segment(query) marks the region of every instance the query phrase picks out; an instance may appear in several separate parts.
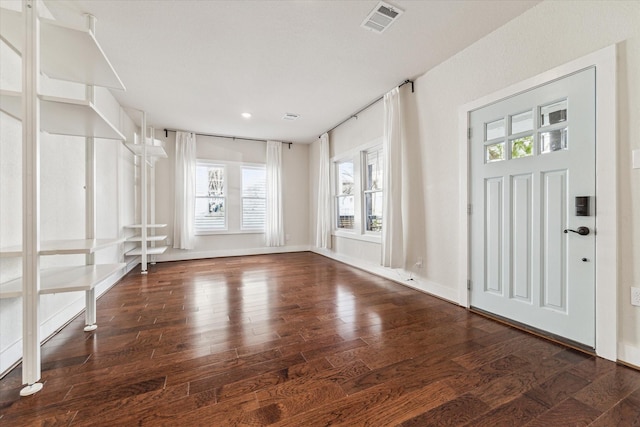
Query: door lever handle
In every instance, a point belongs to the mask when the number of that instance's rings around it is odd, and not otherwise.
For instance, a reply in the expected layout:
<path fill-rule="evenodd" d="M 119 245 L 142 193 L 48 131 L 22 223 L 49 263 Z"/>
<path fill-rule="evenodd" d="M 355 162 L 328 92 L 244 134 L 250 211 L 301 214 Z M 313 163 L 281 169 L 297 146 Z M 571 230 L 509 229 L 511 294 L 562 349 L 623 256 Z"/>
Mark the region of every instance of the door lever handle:
<path fill-rule="evenodd" d="M 590 234 L 590 231 L 588 227 L 581 226 L 576 230 L 569 229 L 565 229 L 564 232 L 565 234 L 569 232 L 571 232 L 576 233 L 580 235 L 585 236 Z"/>

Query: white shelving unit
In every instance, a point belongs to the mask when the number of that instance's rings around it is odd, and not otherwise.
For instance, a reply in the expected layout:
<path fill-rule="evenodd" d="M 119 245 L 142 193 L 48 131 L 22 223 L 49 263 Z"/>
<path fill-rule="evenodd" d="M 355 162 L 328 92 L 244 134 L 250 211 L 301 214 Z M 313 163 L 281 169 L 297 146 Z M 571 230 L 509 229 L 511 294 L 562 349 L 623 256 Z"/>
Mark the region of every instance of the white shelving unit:
<path fill-rule="evenodd" d="M 53 134 L 109 139 L 124 140 L 125 136 L 100 113 L 92 102 L 88 100 L 68 99 L 43 95 L 38 95 L 41 113 L 40 130 Z M 17 119 L 22 121 L 22 95 L 18 92 L 2 90 L 0 94 L 0 107 L 4 112 Z"/>
<path fill-rule="evenodd" d="M 54 267 L 41 270 L 40 275 L 40 295 L 66 292 L 91 291 L 99 283 L 121 270 L 126 265 L 118 263 L 113 264 L 102 264 L 67 267 Z M 13 298 L 22 296 L 23 281 L 22 277 L 0 284 L 0 298 Z"/>
<path fill-rule="evenodd" d="M 124 90 L 124 86 L 94 37 L 95 18 L 87 17 L 88 28 L 76 28 L 38 17 L 37 0 L 22 0 L 22 13 L 3 9 L 0 15 L 0 37 L 22 56 L 22 92 L 0 91 L 0 110 L 22 121 L 23 183 L 23 237 L 21 246 L 0 249 L 0 257 L 22 257 L 22 277 L 0 284 L 0 298 L 22 297 L 23 305 L 23 373 L 22 378 L 25 385 L 20 394 L 24 396 L 36 393 L 43 387 L 39 382 L 41 374 L 39 299 L 41 294 L 84 291 L 86 306 L 86 331 L 97 329 L 95 287 L 112 275 L 126 268 L 125 263 L 95 264 L 94 252 L 121 243 L 123 239 L 96 239 L 96 159 L 94 138 L 124 140 L 123 134 L 101 114 L 95 105 L 95 85 Z M 85 137 L 86 173 L 85 239 L 75 240 L 40 241 L 40 132 Z M 52 78 L 86 84 L 86 99 L 80 100 L 49 96 L 39 93 L 39 81 L 41 72 Z M 40 269 L 40 256 L 85 254 L 85 265 Z"/>
<path fill-rule="evenodd" d="M 154 131 L 151 127 L 148 131 L 150 137 L 147 137 L 146 116 L 143 111 L 142 116 L 141 136 L 140 140 L 145 143 L 125 143 L 126 147 L 140 159 L 138 163 L 140 180 L 139 202 L 141 223 L 127 226 L 126 227 L 140 232 L 126 239 L 129 242 L 136 243 L 136 247 L 126 252 L 126 256 L 141 256 L 141 274 L 148 274 L 148 262 L 155 263 L 155 256 L 163 253 L 168 249 L 166 245 L 155 245 L 166 240 L 168 236 L 156 234 L 156 229 L 166 227 L 166 224 L 155 224 L 155 164 L 157 160 L 168 157 L 160 141 L 154 138 Z"/>
<path fill-rule="evenodd" d="M 67 240 L 41 241 L 39 255 L 56 255 L 79 254 L 91 254 L 98 250 L 113 246 L 124 241 L 124 239 L 71 239 Z M 0 258 L 13 257 L 22 257 L 22 246 L 11 246 L 13 247 L 0 248 Z"/>
<path fill-rule="evenodd" d="M 81 28 L 65 25 L 51 19 L 39 18 L 40 41 L 40 71 L 51 78 L 122 90 L 125 87 L 96 40 L 93 28 Z M 2 31 L 0 37 L 16 51 L 20 53 L 24 51 L 24 18 L 20 12 L 6 9 L 2 9 L 0 16 L 0 27 Z M 63 51 L 59 51 L 61 47 L 65 47 Z"/>

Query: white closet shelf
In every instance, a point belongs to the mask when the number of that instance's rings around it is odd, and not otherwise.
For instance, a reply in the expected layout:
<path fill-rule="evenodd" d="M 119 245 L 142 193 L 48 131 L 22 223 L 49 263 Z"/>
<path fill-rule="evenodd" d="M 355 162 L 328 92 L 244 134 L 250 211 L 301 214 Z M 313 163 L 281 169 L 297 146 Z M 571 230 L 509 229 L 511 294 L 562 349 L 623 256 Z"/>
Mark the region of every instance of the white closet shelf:
<path fill-rule="evenodd" d="M 166 239 L 168 237 L 165 235 L 157 235 L 153 236 L 147 236 L 146 240 L 149 241 L 162 241 Z M 133 236 L 126 239 L 129 242 L 140 242 L 142 241 L 142 237 L 138 235 L 137 236 Z"/>
<path fill-rule="evenodd" d="M 122 90 L 126 89 L 92 33 L 87 29 L 68 26 L 48 19 L 40 18 L 41 68 L 42 72 L 52 78 Z M 0 37 L 19 53 L 23 52 L 23 35 L 24 21 L 21 13 L 3 8 L 0 17 Z"/>
<path fill-rule="evenodd" d="M 168 157 L 164 149 L 161 145 L 154 145 L 146 144 L 146 156 L 149 158 L 166 158 Z M 142 144 L 125 143 L 125 145 L 133 154 L 138 156 L 142 156 L 143 146 Z"/>
<path fill-rule="evenodd" d="M 100 113 L 91 102 L 85 100 L 71 99 L 40 95 L 41 119 L 41 130 L 53 134 L 121 140 L 126 140 L 125 136 Z M 21 94 L 18 92 L 2 90 L 0 94 L 0 109 L 18 120 L 22 120 L 22 107 Z"/>
<path fill-rule="evenodd" d="M 148 247 L 146 251 L 147 255 L 157 255 L 161 254 L 165 252 L 167 248 L 167 246 L 159 246 L 157 247 Z M 130 256 L 138 256 L 142 255 L 142 250 L 141 246 L 131 250 L 125 253 L 125 255 Z"/>
<path fill-rule="evenodd" d="M 163 228 L 167 226 L 167 224 L 147 224 L 146 227 L 149 228 Z M 139 229 L 143 228 L 141 224 L 131 224 L 133 225 L 129 225 L 123 226 L 126 228 Z"/>
<path fill-rule="evenodd" d="M 101 249 L 106 248 L 120 243 L 125 240 L 120 238 L 118 239 L 76 239 L 41 241 L 39 255 L 55 255 L 78 254 L 89 254 Z M 0 248 L 0 258 L 11 257 L 18 257 L 22 255 L 22 250 L 21 246 L 11 246 L 13 247 Z"/>
<path fill-rule="evenodd" d="M 113 274 L 125 268 L 127 264 L 121 263 L 115 264 L 107 264 L 91 265 L 68 267 L 58 267 L 40 270 L 41 278 L 40 294 L 47 294 L 90 290 Z M 20 297 L 22 294 L 22 278 L 18 278 L 0 285 L 0 299 Z"/>

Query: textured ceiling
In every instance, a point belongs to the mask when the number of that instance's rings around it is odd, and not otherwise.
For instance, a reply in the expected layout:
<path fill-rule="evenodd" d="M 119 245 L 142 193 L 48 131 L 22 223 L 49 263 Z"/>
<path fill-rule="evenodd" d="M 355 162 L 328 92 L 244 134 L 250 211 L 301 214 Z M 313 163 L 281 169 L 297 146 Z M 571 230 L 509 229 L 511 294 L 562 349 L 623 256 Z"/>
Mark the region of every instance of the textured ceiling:
<path fill-rule="evenodd" d="M 168 128 L 234 136 L 310 143 L 319 135 L 407 78 L 417 77 L 535 5 L 538 1 L 391 1 L 406 12 L 382 35 L 360 28 L 361 23 L 378 1 L 302 1 L 80 0 L 47 2 L 54 15 L 64 21 L 78 20 L 79 12 L 89 12 L 97 17 L 96 37 L 127 88 L 125 92 L 112 91 L 123 106 L 146 111 L 149 124 L 159 129 Z M 281 120 L 287 112 L 301 115 L 297 121 Z M 241 117 L 243 111 L 254 115 L 248 120 Z"/>

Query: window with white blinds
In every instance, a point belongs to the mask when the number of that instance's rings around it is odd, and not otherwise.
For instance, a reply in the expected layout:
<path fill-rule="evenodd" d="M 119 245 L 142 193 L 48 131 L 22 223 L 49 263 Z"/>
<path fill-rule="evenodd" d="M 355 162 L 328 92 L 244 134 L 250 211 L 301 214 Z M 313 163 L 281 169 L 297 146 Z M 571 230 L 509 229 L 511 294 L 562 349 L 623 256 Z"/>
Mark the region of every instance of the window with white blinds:
<path fill-rule="evenodd" d="M 205 234 L 209 232 L 222 231 L 227 229 L 225 183 L 226 179 L 225 166 L 223 165 L 198 160 L 196 167 L 196 183 L 195 228 L 196 234 Z"/>
<path fill-rule="evenodd" d="M 264 164 L 198 159 L 196 166 L 195 235 L 247 233 L 264 233 L 266 210 L 266 170 Z"/>
<path fill-rule="evenodd" d="M 265 166 L 242 166 L 242 213 L 241 230 L 264 230 L 266 209 L 266 173 Z"/>

